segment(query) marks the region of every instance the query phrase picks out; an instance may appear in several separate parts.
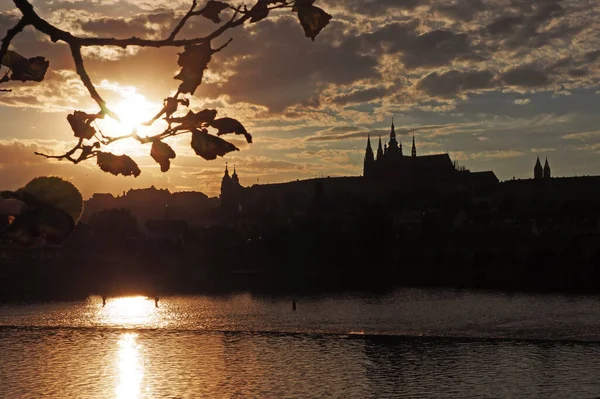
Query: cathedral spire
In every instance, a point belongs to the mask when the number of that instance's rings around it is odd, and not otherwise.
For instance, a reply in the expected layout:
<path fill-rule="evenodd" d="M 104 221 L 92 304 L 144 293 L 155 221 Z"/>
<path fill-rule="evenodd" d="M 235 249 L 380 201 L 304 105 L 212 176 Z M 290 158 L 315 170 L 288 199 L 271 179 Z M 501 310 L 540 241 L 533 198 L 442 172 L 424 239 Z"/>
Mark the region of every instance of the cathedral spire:
<path fill-rule="evenodd" d="M 377 156 L 376 160 L 379 161 L 380 161 L 384 158 L 383 157 L 384 152 L 382 147 L 381 136 L 379 136 L 379 139 L 377 152 Z"/>
<path fill-rule="evenodd" d="M 412 157 L 416 157 L 417 155 L 416 150 L 415 137 L 413 133 L 412 142 L 412 151 L 411 153 Z"/>
<path fill-rule="evenodd" d="M 534 179 L 542 179 L 543 177 L 543 169 L 538 155 L 536 163 L 534 167 Z"/>
<path fill-rule="evenodd" d="M 543 170 L 543 177 L 546 179 L 550 179 L 551 177 L 551 170 L 548 161 L 547 157 L 546 156 L 545 164 Z"/>
<path fill-rule="evenodd" d="M 368 177 L 372 175 L 373 168 L 374 164 L 374 156 L 370 140 L 370 134 L 368 134 L 367 145 L 365 153 L 364 162 L 363 172 L 363 176 Z"/>
<path fill-rule="evenodd" d="M 392 116 L 392 123 L 391 128 L 390 139 L 394 138 L 394 140 L 396 136 L 394 123 L 394 119 Z"/>

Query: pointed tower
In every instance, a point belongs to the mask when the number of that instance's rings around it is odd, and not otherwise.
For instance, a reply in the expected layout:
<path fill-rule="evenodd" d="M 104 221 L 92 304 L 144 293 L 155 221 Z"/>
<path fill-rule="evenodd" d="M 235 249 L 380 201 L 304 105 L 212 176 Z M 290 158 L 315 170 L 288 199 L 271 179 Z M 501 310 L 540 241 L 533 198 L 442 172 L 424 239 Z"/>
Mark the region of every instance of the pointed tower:
<path fill-rule="evenodd" d="M 222 177 L 221 188 L 221 193 L 220 197 L 222 202 L 226 199 L 231 190 L 231 182 L 232 184 L 231 178 L 229 175 L 227 163 L 226 162 L 226 166 L 223 178 Z"/>
<path fill-rule="evenodd" d="M 543 170 L 543 175 L 544 179 L 550 179 L 551 177 L 551 170 L 546 156 L 545 164 Z"/>
<path fill-rule="evenodd" d="M 234 171 L 231 177 L 233 185 L 239 186 L 240 185 L 239 180 L 238 174 L 236 173 L 236 169 L 234 164 Z"/>
<path fill-rule="evenodd" d="M 379 162 L 380 162 L 383 160 L 383 156 L 384 154 L 381 139 L 381 137 L 379 137 L 379 138 L 376 161 Z"/>
<path fill-rule="evenodd" d="M 374 164 L 375 163 L 374 156 L 370 141 L 370 135 L 369 133 L 368 137 L 366 150 L 364 159 L 363 176 L 366 177 L 371 177 L 372 175 Z"/>
<path fill-rule="evenodd" d="M 390 135 L 390 139 L 388 144 L 386 153 L 389 153 L 393 155 L 398 154 L 402 155 L 402 150 L 401 143 L 399 146 L 399 144 L 396 137 L 395 128 L 393 119 L 392 117 L 392 122 Z"/>
<path fill-rule="evenodd" d="M 543 169 L 538 155 L 536 163 L 534 167 L 534 179 L 542 179 L 543 177 Z"/>
<path fill-rule="evenodd" d="M 414 158 L 416 158 L 417 154 L 416 152 L 415 137 L 413 133 L 412 143 L 412 147 L 411 156 Z"/>

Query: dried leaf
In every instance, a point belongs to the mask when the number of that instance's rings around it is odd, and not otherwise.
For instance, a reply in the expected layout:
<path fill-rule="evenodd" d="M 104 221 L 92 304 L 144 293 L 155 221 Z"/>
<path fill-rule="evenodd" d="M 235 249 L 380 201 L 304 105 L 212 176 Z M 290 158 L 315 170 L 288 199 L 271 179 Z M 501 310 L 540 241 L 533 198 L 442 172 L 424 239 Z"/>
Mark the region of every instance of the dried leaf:
<path fill-rule="evenodd" d="M 210 125 L 218 130 L 217 135 L 222 136 L 220 135 L 228 134 L 232 133 L 240 135 L 244 135 L 248 143 L 252 143 L 252 136 L 248 133 L 243 125 L 235 119 L 226 117 L 225 118 L 215 119 Z"/>
<path fill-rule="evenodd" d="M 198 86 L 201 84 L 203 73 L 211 59 L 212 51 L 210 47 L 210 43 L 202 43 L 204 44 L 186 46 L 183 53 L 179 53 L 178 63 L 182 68 L 181 70 L 173 79 L 183 80 L 179 87 L 179 92 L 193 94 Z"/>
<path fill-rule="evenodd" d="M 306 7 L 310 7 L 314 4 L 315 0 L 296 0 L 292 8 L 292 12 L 297 12 L 299 8 Z"/>
<path fill-rule="evenodd" d="M 34 57 L 28 59 L 13 51 L 8 50 L 2 60 L 2 64 L 8 67 L 12 72 L 10 79 L 22 81 L 22 82 L 31 81 L 41 82 L 44 78 L 47 70 L 49 66 L 49 62 L 45 58 L 40 56 Z"/>
<path fill-rule="evenodd" d="M 170 168 L 170 159 L 174 159 L 176 156 L 176 154 L 172 148 L 168 144 L 163 142 L 159 140 L 155 140 L 152 144 L 151 152 L 151 156 L 156 162 L 160 164 L 162 172 L 167 172 Z"/>
<path fill-rule="evenodd" d="M 206 5 L 199 13 L 206 18 L 211 20 L 215 23 L 220 23 L 221 21 L 219 16 L 220 12 L 229 7 L 229 5 L 220 1 L 210 0 Z"/>
<path fill-rule="evenodd" d="M 97 157 L 97 165 L 104 171 L 116 175 L 114 176 L 121 174 L 125 176 L 133 175 L 135 177 L 139 176 L 141 172 L 137 164 L 128 155 L 122 155 L 118 156 L 111 153 L 103 152 L 98 152 Z"/>
<path fill-rule="evenodd" d="M 167 121 L 170 123 L 180 123 L 180 125 L 172 129 L 176 131 L 181 130 L 189 130 L 195 128 L 203 128 L 212 123 L 217 115 L 217 111 L 213 109 L 206 109 L 196 113 L 189 111 L 184 117 L 176 118 L 172 118 Z"/>
<path fill-rule="evenodd" d="M 263 1 L 264 2 L 259 1 L 258 3 L 254 5 L 250 11 L 250 13 L 252 16 L 250 22 L 253 23 L 257 22 L 266 18 L 269 14 L 268 5 L 267 3 Z"/>
<path fill-rule="evenodd" d="M 217 156 L 223 156 L 228 153 L 234 151 L 239 151 L 239 149 L 232 144 L 218 137 L 208 134 L 205 129 L 200 130 L 196 129 L 192 129 L 192 135 L 191 146 L 194 150 L 196 154 L 207 160 L 213 160 L 217 158 Z"/>
<path fill-rule="evenodd" d="M 67 116 L 67 120 L 69 123 L 76 137 L 81 138 L 88 139 L 88 140 L 92 138 L 96 132 L 94 128 L 90 125 L 98 116 L 94 114 L 88 114 L 84 112 L 80 111 L 74 111 L 74 113 Z"/>
<path fill-rule="evenodd" d="M 325 26 L 327 26 L 332 17 L 332 16 L 320 8 L 310 5 L 312 6 L 298 6 L 297 10 L 299 20 L 305 32 L 306 37 L 310 38 L 314 41 L 316 37 Z"/>

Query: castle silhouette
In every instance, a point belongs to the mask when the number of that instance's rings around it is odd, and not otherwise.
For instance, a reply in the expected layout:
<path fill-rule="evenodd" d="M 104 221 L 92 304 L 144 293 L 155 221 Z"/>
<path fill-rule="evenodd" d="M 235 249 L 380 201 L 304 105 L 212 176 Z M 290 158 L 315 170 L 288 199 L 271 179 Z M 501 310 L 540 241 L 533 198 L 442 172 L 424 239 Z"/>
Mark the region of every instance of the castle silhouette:
<path fill-rule="evenodd" d="M 459 172 L 466 172 L 466 168 L 461 168 L 453 162 L 448 154 L 438 154 L 422 156 L 417 156 L 415 137 L 412 137 L 412 147 L 410 156 L 404 156 L 402 143 L 398 141 L 393 120 L 392 122 L 389 142 L 382 147 L 381 136 L 379 140 L 376 155 L 373 153 L 370 134 L 367 139 L 367 145 L 364 158 L 363 175 L 366 179 L 381 180 L 391 183 L 408 183 L 412 185 L 418 185 L 424 183 L 458 178 Z"/>

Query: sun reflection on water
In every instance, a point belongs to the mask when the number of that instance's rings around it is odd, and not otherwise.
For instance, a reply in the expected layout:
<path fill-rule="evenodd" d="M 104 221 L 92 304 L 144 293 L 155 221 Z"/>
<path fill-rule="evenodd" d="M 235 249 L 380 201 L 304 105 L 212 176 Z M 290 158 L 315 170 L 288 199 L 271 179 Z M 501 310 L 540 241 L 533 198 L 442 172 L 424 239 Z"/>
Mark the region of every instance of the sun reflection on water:
<path fill-rule="evenodd" d="M 116 325 L 126 327 L 136 327 L 154 325 L 160 322 L 161 316 L 159 310 L 155 305 L 154 300 L 141 296 L 133 297 L 121 297 L 108 299 L 105 306 L 100 308 L 98 314 L 100 323 L 107 325 Z"/>
<path fill-rule="evenodd" d="M 118 354 L 119 384 L 116 389 L 116 399 L 137 399 L 141 397 L 141 390 L 144 373 L 143 366 L 141 359 L 139 346 L 137 342 L 137 334 L 133 333 L 126 333 L 121 336 L 118 343 L 119 347 Z"/>

